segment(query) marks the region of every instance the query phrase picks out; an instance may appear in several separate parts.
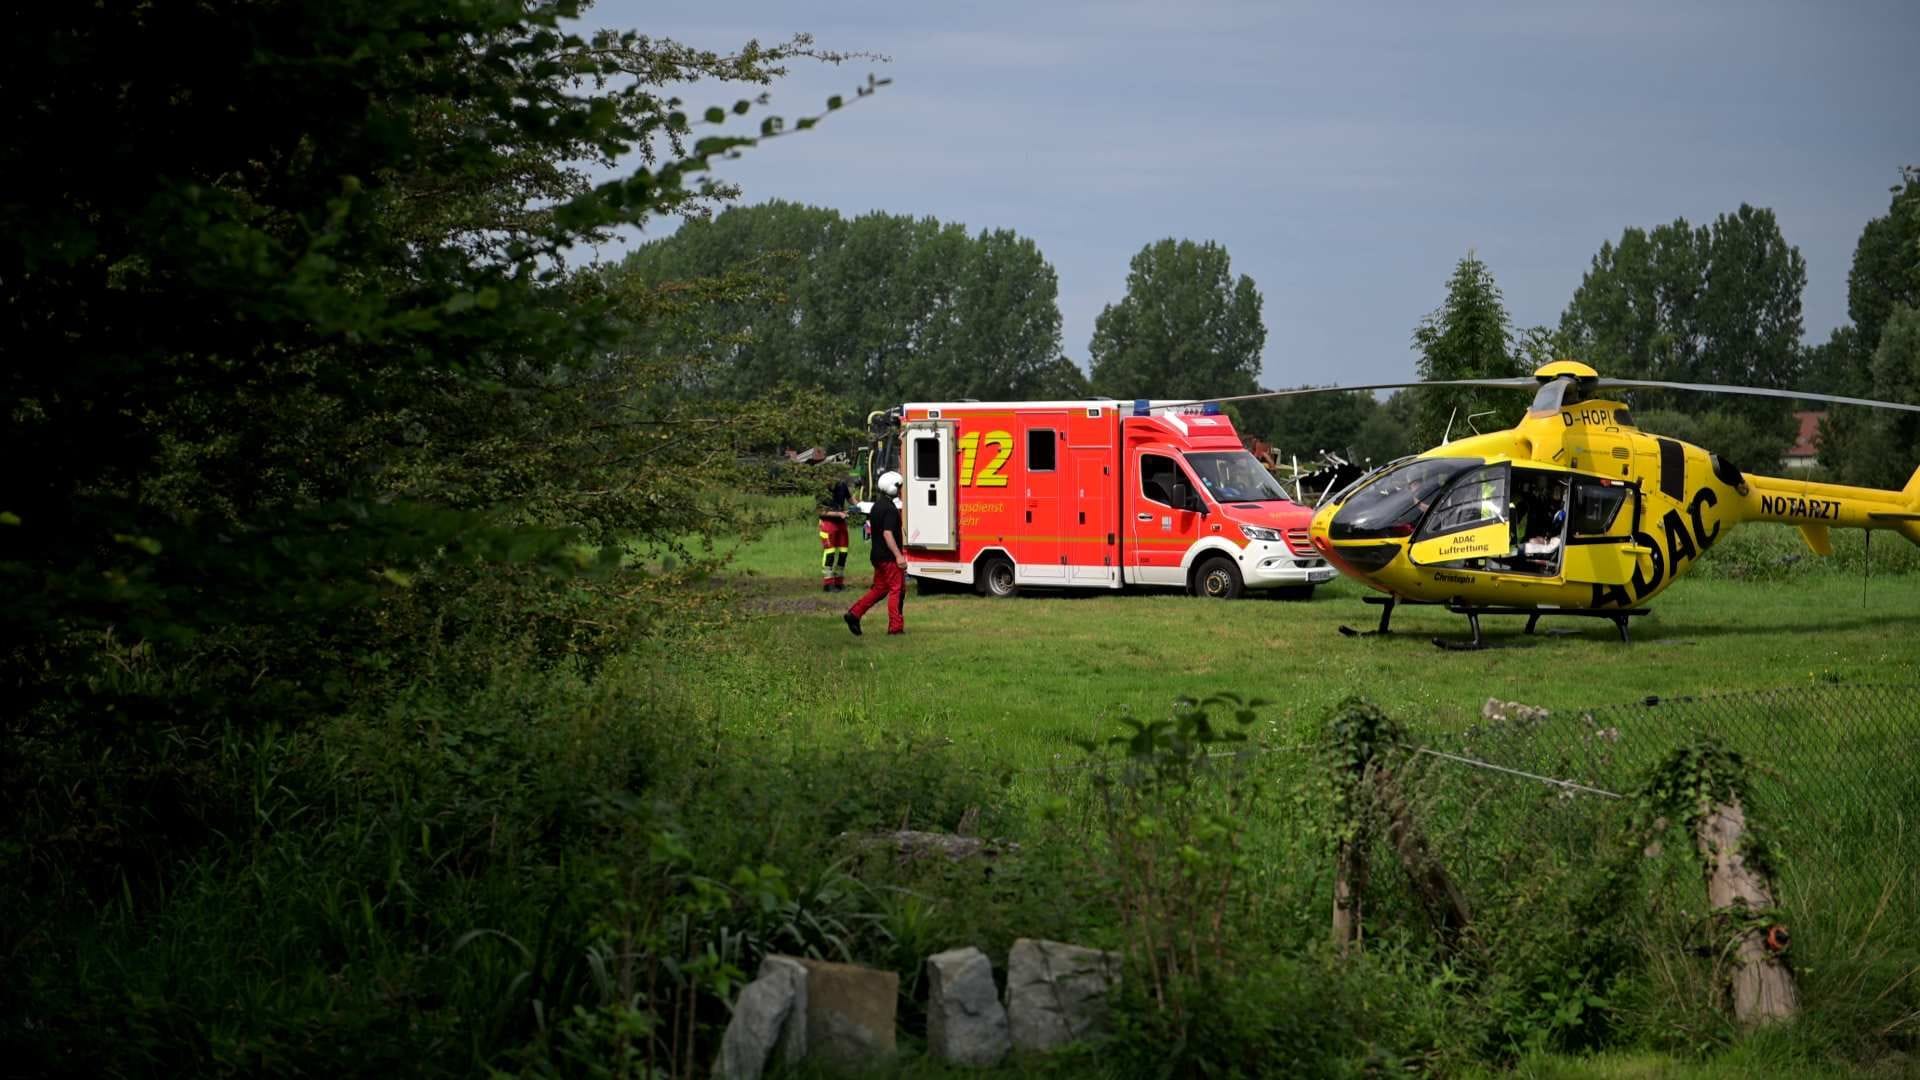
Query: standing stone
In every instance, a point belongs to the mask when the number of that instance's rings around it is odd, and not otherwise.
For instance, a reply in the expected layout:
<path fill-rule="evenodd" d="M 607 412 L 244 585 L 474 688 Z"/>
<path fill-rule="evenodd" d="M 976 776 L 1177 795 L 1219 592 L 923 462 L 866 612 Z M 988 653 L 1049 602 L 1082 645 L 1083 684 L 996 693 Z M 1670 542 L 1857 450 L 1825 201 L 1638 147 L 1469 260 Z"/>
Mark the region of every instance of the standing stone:
<path fill-rule="evenodd" d="M 1020 938 L 1015 942 L 1009 955 L 1007 997 L 1011 1042 L 1016 1049 L 1045 1052 L 1105 1031 L 1110 997 L 1120 982 L 1120 954 L 1054 942 Z"/>
<path fill-rule="evenodd" d="M 988 1068 L 999 1063 L 1011 1047 L 1008 1018 L 995 987 L 990 959 L 977 948 L 967 947 L 935 954 L 927 960 L 929 979 L 927 1034 L 929 1053 L 939 1060 L 958 1065 Z"/>
<path fill-rule="evenodd" d="M 792 1008 L 781 1026 L 776 1052 L 781 1062 L 789 1068 L 797 1067 L 806 1056 L 807 979 L 807 970 L 799 960 L 789 957 L 770 955 L 764 958 L 757 977 L 764 979 L 775 973 L 786 972 L 796 990 Z"/>
<path fill-rule="evenodd" d="M 782 1030 L 792 1018 L 804 992 L 804 975 L 797 976 L 790 968 L 763 966 L 761 975 L 741 990 L 723 1037 L 719 1055 L 714 1063 L 714 1075 L 723 1080 L 758 1080 L 772 1051 L 781 1040 Z"/>
<path fill-rule="evenodd" d="M 895 1023 L 898 988 L 898 974 L 851 965 L 804 959 L 798 961 L 806 970 L 805 1045 L 808 1056 L 841 1066 L 862 1066 L 880 1063 L 891 1057 L 895 1049 Z"/>

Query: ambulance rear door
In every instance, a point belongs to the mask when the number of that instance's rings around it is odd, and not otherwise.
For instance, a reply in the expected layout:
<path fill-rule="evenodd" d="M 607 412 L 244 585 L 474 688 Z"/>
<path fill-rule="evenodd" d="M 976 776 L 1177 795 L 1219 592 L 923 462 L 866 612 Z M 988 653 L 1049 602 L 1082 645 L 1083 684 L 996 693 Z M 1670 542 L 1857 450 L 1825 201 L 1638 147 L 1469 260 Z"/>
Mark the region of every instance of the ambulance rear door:
<path fill-rule="evenodd" d="M 949 420 L 920 420 L 902 424 L 903 476 L 903 529 L 906 547 L 951 551 L 957 547 L 953 466 L 954 442 L 954 423 Z"/>

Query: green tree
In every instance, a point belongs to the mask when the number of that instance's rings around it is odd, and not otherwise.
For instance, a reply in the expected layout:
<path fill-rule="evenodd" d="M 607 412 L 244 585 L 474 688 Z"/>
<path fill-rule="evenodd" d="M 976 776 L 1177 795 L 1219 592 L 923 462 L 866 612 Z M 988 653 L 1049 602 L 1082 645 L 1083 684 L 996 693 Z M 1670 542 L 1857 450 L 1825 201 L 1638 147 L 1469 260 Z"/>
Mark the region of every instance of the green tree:
<path fill-rule="evenodd" d="M 1513 331 L 1497 285 L 1486 264 L 1470 253 L 1459 262 L 1449 280 L 1446 301 L 1415 328 L 1413 342 L 1420 355 L 1416 370 L 1426 380 L 1511 377 L 1520 373 L 1513 351 Z M 1486 389 L 1433 387 L 1416 390 L 1415 438 L 1423 445 L 1438 444 L 1450 432 L 1452 438 L 1507 425 L 1524 405 L 1510 392 Z"/>
<path fill-rule="evenodd" d="M 1836 405 L 1822 426 L 1821 458 L 1823 466 L 1830 468 L 1842 482 L 1878 488 L 1902 488 L 1920 462 L 1920 420 L 1915 414 L 1890 410 L 1865 410 Z M 1868 370 L 1867 396 L 1880 400 L 1920 404 L 1920 309 L 1903 304 L 1895 305 L 1880 328 L 1879 341 Z"/>
<path fill-rule="evenodd" d="M 1358 462 L 1379 465 L 1428 448 L 1414 439 L 1417 411 L 1417 391 L 1407 389 L 1394 392 L 1367 418 L 1360 431 L 1354 437 L 1354 450 L 1362 456 Z"/>
<path fill-rule="evenodd" d="M 27 163 L 0 208 L 10 242 L 0 254 L 1 450 L 15 464 L 0 483 L 0 674 L 11 692 L 0 762 L 0 805 L 9 821 L 39 822 L 26 842 L 58 879 L 7 882 L 60 908 L 61 889 L 86 889 L 89 865 L 125 865 L 113 887 L 136 893 L 175 864 L 175 849 L 232 824 L 205 794 L 210 772 L 153 748 L 219 744 L 205 756 L 244 760 L 258 721 L 288 728 L 466 654 L 477 639 L 523 643 L 535 662 L 594 661 L 644 627 L 662 593 L 646 567 L 620 565 L 626 543 L 677 545 L 730 530 L 741 520 L 713 491 L 742 481 L 753 453 L 804 431 L 820 411 L 790 400 L 688 401 L 704 352 L 642 360 L 618 348 L 636 325 L 686 326 L 705 305 L 737 302 L 735 282 L 637 298 L 565 265 L 576 244 L 702 204 L 707 163 L 763 136 L 723 134 L 754 102 L 693 119 L 680 114 L 663 86 L 703 78 L 759 83 L 811 49 L 804 39 L 723 58 L 634 33 L 571 34 L 577 2 L 448 5 L 438 0 L 342 0 L 324 5 L 207 0 L 191 5 L 47 5 L 22 32 L 35 35 L 3 78 L 7 160 Z M 592 185 L 577 164 L 633 153 L 644 163 L 617 179 Z M 128 816 L 96 829 L 118 800 L 140 803 L 163 791 L 171 812 Z M 129 654 L 175 675 L 166 680 L 114 679 Z M 85 802 L 49 798 L 54 790 L 87 790 Z"/>
<path fill-rule="evenodd" d="M 1781 451 L 1774 436 L 1768 431 L 1756 427 L 1737 414 L 1723 411 L 1717 412 L 1689 413 L 1667 408 L 1658 408 L 1635 412 L 1635 423 L 1642 431 L 1666 436 L 1709 449 L 1746 470 L 1764 473 L 1777 473 L 1781 460 Z"/>
<path fill-rule="evenodd" d="M 1036 400 L 1071 400 L 1082 399 L 1092 396 L 1087 374 L 1074 360 L 1062 354 L 1038 372 L 1030 384 L 1031 397 Z"/>
<path fill-rule="evenodd" d="M 1618 244 L 1604 243 L 1562 317 L 1559 335 L 1571 354 L 1612 376 L 1792 389 L 1798 383 L 1803 364 L 1801 298 L 1807 274 L 1799 251 L 1784 241 L 1772 211 L 1743 204 L 1734 213 L 1719 215 L 1711 226 L 1691 227 L 1683 218 L 1649 231 L 1626 228 Z M 1760 398 L 1720 399 L 1705 395 L 1641 393 L 1635 402 L 1643 408 L 1670 408 L 1698 415 L 1721 412 L 1739 418 L 1752 430 L 1737 440 L 1750 448 L 1772 448 L 1760 457 L 1774 459 L 1790 444 L 1795 428 L 1789 404 Z"/>
<path fill-rule="evenodd" d="M 1061 337 L 1057 278 L 1032 240 L 1006 230 L 983 230 L 958 252 L 956 277 L 930 317 L 925 346 L 917 350 L 892 391 L 895 400 L 911 396 L 968 397 L 983 400 L 1041 398 L 1073 380 L 1057 367 Z M 945 265 L 938 253 L 929 252 L 920 271 L 922 277 L 938 280 Z"/>
<path fill-rule="evenodd" d="M 704 351 L 711 359 L 698 390 L 720 398 L 738 397 L 789 380 L 837 389 L 848 378 L 836 368 L 843 362 L 820 318 L 794 319 L 794 312 L 812 313 L 816 267 L 844 243 L 847 224 L 836 211 L 775 200 L 684 222 L 672 236 L 643 244 L 606 275 L 612 288 L 642 289 L 671 294 L 698 280 L 731 280 L 738 286 L 725 301 L 700 305 L 694 327 L 662 326 L 636 319 L 624 349 L 637 356 Z"/>
<path fill-rule="evenodd" d="M 1859 357 L 1872 357 L 1877 349 L 1882 330 L 1898 306 L 1920 307 L 1920 165 L 1902 168 L 1902 183 L 1892 189 L 1893 195 L 1886 215 L 1869 220 L 1859 237 L 1848 279 L 1848 309 L 1858 337 Z"/>
<path fill-rule="evenodd" d="M 1562 334 L 1556 329 L 1543 326 L 1532 326 L 1521 330 L 1517 336 L 1514 350 L 1516 362 L 1524 372 L 1531 372 L 1554 361 L 1571 358 L 1572 352 Z"/>
<path fill-rule="evenodd" d="M 1650 231 L 1628 227 L 1617 245 L 1605 242 L 1561 318 L 1562 342 L 1578 357 L 1615 376 L 1788 388 L 1798 372 L 1805 266 L 1798 250 L 1784 243 L 1772 211 L 1743 205 L 1731 215 L 1721 214 L 1710 227 L 1693 228 L 1683 218 Z M 1715 406 L 1696 398 L 1680 405 L 1685 411 L 1701 411 Z"/>
<path fill-rule="evenodd" d="M 805 38 L 724 58 L 632 33 L 569 34 L 578 2 L 447 7 L 431 0 L 348 0 L 321 8 L 211 2 L 123 11 L 61 5 L 41 13 L 48 42 L 9 74 L 8 156 L 39 161 L 0 210 L 13 240 L 0 260 L 5 352 L 45 362 L 8 364 L 0 379 L 10 418 L 0 440 L 10 460 L 41 463 L 9 477 L 0 505 L 18 523 L 0 534 L 0 577 L 17 598 L 1 618 L 11 658 L 45 672 L 37 651 L 91 626 L 140 635 L 233 634 L 255 647 L 317 620 L 344 616 L 427 566 L 566 548 L 563 531 L 592 524 L 591 538 L 672 532 L 661 501 L 596 499 L 593 515 L 576 509 L 660 430 L 646 424 L 648 380 L 620 370 L 611 346 L 628 314 L 563 263 L 572 246 L 697 203 L 706 162 L 754 141 L 741 135 L 702 138 L 659 88 L 703 77 L 760 83 L 811 50 Z M 650 163 L 619 179 L 591 186 L 576 163 L 635 152 Z M 554 439 L 585 424 L 601 434 L 560 453 Z M 502 467 L 534 441 L 554 452 Z"/>
<path fill-rule="evenodd" d="M 1126 297 L 1099 313 L 1090 346 L 1091 383 L 1096 392 L 1116 397 L 1205 398 L 1254 392 L 1266 335 L 1261 316 L 1262 298 L 1250 276 L 1233 277 L 1227 250 L 1217 243 L 1167 239 L 1146 246 L 1131 260 Z"/>
<path fill-rule="evenodd" d="M 1848 281 L 1849 310 L 1854 326 L 1837 328 L 1828 342 L 1809 353 L 1810 390 L 1878 398 L 1875 370 L 1880 342 L 1886 327 L 1901 310 L 1920 307 L 1920 167 L 1910 166 L 1902 170 L 1902 184 L 1893 188 L 1888 212 L 1867 222 L 1857 243 Z M 1823 466 L 1843 478 L 1862 483 L 1888 479 L 1889 421 L 1864 410 L 1835 406 L 1821 424 L 1820 457 Z"/>
<path fill-rule="evenodd" d="M 1244 422 L 1240 425 L 1244 434 L 1257 436 L 1271 443 L 1283 458 L 1293 457 L 1304 463 L 1318 461 L 1324 453 L 1334 453 L 1352 461 L 1368 455 L 1360 449 L 1360 436 L 1381 406 L 1369 392 L 1357 391 L 1259 399 L 1237 404 Z"/>
<path fill-rule="evenodd" d="M 1826 342 L 1805 348 L 1800 368 L 1802 372 L 1798 387 L 1809 392 L 1850 396 L 1864 396 L 1868 389 L 1868 372 L 1861 358 L 1864 354 L 1858 331 L 1851 324 L 1834 328 Z"/>
<path fill-rule="evenodd" d="M 875 212 L 848 221 L 832 210 L 777 202 L 725 211 L 707 222 L 690 222 L 673 236 L 643 246 L 628 258 L 617 273 L 662 289 L 677 281 L 735 275 L 760 283 L 737 304 L 709 308 L 705 337 L 716 344 L 712 390 L 725 396 L 748 396 L 788 382 L 817 388 L 853 404 L 852 412 L 909 398 L 1022 398 L 1059 384 L 1060 325 L 1056 275 L 1031 240 L 1002 229 L 969 235 L 961 225 Z M 637 352 L 664 347 L 643 334 L 631 344 Z"/>

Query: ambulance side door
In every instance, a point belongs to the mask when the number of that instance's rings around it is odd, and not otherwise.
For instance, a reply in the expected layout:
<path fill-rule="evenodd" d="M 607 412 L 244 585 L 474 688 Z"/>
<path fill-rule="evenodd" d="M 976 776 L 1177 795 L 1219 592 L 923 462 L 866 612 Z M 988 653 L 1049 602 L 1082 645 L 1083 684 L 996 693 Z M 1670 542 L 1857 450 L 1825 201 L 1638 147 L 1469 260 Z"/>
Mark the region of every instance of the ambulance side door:
<path fill-rule="evenodd" d="M 1073 541 L 1066 545 L 1069 558 L 1069 578 L 1075 584 L 1118 586 L 1120 570 L 1114 559 L 1118 546 L 1109 494 L 1113 484 L 1111 473 L 1112 454 L 1103 448 L 1073 450 L 1075 497 L 1069 509 L 1071 521 L 1063 520 L 1063 531 Z"/>
<path fill-rule="evenodd" d="M 1024 430 L 1018 433 L 1023 442 L 1017 454 L 1021 467 L 1014 481 L 1021 485 L 1022 541 L 1019 559 L 1019 581 L 1042 583 L 1063 582 L 1068 578 L 1065 538 L 1062 534 L 1060 489 L 1063 467 L 1071 462 L 1065 457 L 1064 413 L 1034 412 L 1023 414 Z"/>
<path fill-rule="evenodd" d="M 1116 463 L 1117 419 L 1106 407 L 1093 406 L 1068 415 L 1066 454 L 1070 455 L 1071 472 L 1062 475 L 1060 520 L 1070 584 L 1114 588 L 1121 584 L 1118 556 L 1121 537 L 1116 527 L 1121 521 L 1119 472 L 1126 471 Z"/>
<path fill-rule="evenodd" d="M 1202 505 L 1197 486 L 1174 454 L 1150 450 L 1137 450 L 1132 453 L 1126 485 L 1130 544 L 1125 559 L 1128 582 L 1143 584 L 1184 587 L 1186 582 L 1181 560 L 1200 534 L 1202 514 L 1195 508 Z"/>

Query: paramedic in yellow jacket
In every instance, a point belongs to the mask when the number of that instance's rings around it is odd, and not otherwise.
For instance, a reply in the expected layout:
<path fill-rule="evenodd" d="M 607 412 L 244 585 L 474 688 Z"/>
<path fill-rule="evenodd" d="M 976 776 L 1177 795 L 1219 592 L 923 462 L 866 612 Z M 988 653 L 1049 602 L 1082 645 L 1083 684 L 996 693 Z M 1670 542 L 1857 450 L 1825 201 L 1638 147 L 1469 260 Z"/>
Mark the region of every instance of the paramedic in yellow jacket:
<path fill-rule="evenodd" d="M 819 534 L 822 548 L 821 567 L 823 592 L 845 591 L 844 576 L 849 547 L 848 515 L 851 493 L 847 476 L 837 478 L 829 491 L 819 497 Z"/>

